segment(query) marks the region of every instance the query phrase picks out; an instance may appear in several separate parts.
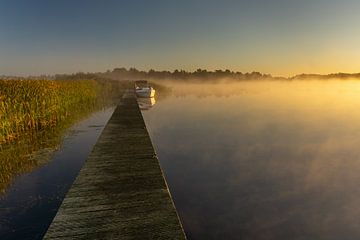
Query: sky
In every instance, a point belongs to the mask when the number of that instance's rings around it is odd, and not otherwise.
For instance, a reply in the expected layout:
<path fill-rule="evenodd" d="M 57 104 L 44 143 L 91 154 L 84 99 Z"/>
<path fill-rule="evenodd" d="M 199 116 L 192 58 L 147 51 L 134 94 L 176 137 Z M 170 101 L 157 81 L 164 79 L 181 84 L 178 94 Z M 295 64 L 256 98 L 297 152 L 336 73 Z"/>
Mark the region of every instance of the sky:
<path fill-rule="evenodd" d="M 107 71 L 117 67 L 135 67 L 142 70 L 169 70 L 182 69 L 191 71 L 200 68 L 211 70 L 218 69 L 227 69 L 244 72 L 258 71 L 276 76 L 291 76 L 301 73 L 313 73 L 360 72 L 360 1 L 356 0 L 197 0 L 9 0 L 0 0 L 0 75 L 32 75 L 62 73 Z"/>

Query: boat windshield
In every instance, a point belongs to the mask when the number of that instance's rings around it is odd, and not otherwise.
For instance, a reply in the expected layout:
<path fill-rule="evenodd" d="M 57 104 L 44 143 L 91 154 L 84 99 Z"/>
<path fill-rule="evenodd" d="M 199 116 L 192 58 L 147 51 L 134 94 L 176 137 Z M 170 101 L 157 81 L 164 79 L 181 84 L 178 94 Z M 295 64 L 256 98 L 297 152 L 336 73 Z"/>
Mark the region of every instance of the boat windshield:
<path fill-rule="evenodd" d="M 138 88 L 150 88 L 150 87 L 147 81 L 145 80 L 137 80 L 139 81 L 135 81 L 135 87 Z"/>

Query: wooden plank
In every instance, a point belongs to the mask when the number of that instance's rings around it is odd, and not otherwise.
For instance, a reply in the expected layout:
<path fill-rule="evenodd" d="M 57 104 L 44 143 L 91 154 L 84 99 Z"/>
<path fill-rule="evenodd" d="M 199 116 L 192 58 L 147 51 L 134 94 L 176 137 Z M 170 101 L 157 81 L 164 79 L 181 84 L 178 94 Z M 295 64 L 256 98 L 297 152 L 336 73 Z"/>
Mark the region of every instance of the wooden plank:
<path fill-rule="evenodd" d="M 128 92 L 126 96 L 116 108 L 93 150 L 65 198 L 46 234 L 43 239 L 186 239 L 174 205 L 149 136 L 145 124 L 133 93 Z"/>

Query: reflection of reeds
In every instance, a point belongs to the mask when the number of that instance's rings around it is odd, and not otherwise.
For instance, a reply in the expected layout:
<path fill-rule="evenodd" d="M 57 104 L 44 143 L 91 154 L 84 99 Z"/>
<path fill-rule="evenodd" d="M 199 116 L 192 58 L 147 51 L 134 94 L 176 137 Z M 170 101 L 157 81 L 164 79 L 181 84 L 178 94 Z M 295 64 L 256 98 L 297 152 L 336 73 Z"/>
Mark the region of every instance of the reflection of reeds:
<path fill-rule="evenodd" d="M 29 172 L 36 167 L 44 163 L 46 163 L 50 155 L 59 145 L 64 128 L 59 128 L 59 124 L 56 128 L 45 130 L 47 131 L 33 132 L 29 132 L 16 139 L 17 140 L 7 144 L 1 145 L 0 156 L 0 194 L 5 192 L 6 189 L 14 177 L 23 173 Z"/>
<path fill-rule="evenodd" d="M 47 161 L 50 155 L 59 145 L 63 134 L 67 128 L 77 120 L 106 105 L 113 102 L 113 97 L 117 98 L 121 96 L 124 85 L 118 82 L 87 80 L 56 81 L 44 80 L 0 80 L 0 189 L 0 193 L 4 192 L 14 176 L 27 172 Z"/>

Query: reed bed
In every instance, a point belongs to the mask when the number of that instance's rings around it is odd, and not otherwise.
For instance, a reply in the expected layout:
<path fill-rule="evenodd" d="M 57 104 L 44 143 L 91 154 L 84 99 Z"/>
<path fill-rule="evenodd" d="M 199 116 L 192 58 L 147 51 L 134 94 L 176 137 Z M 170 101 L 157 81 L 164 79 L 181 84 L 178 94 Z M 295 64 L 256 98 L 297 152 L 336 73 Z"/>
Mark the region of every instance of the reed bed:
<path fill-rule="evenodd" d="M 86 117 L 93 112 L 113 105 L 117 103 L 121 97 L 124 90 L 130 83 L 124 82 L 95 79 L 91 80 L 0 80 L 0 196 L 5 193 L 13 178 L 21 174 L 32 171 L 33 169 L 46 163 L 50 158 L 51 154 L 59 148 L 62 138 L 70 126 L 79 120 Z"/>
<path fill-rule="evenodd" d="M 95 80 L 73 80 L 65 81 L 43 80 L 0 80 L 0 143 L 4 143 L 11 142 L 22 134 L 29 131 L 35 130 L 39 130 L 55 126 L 60 122 L 69 117 L 74 110 L 96 104 L 97 98 L 100 92 L 99 85 Z"/>

